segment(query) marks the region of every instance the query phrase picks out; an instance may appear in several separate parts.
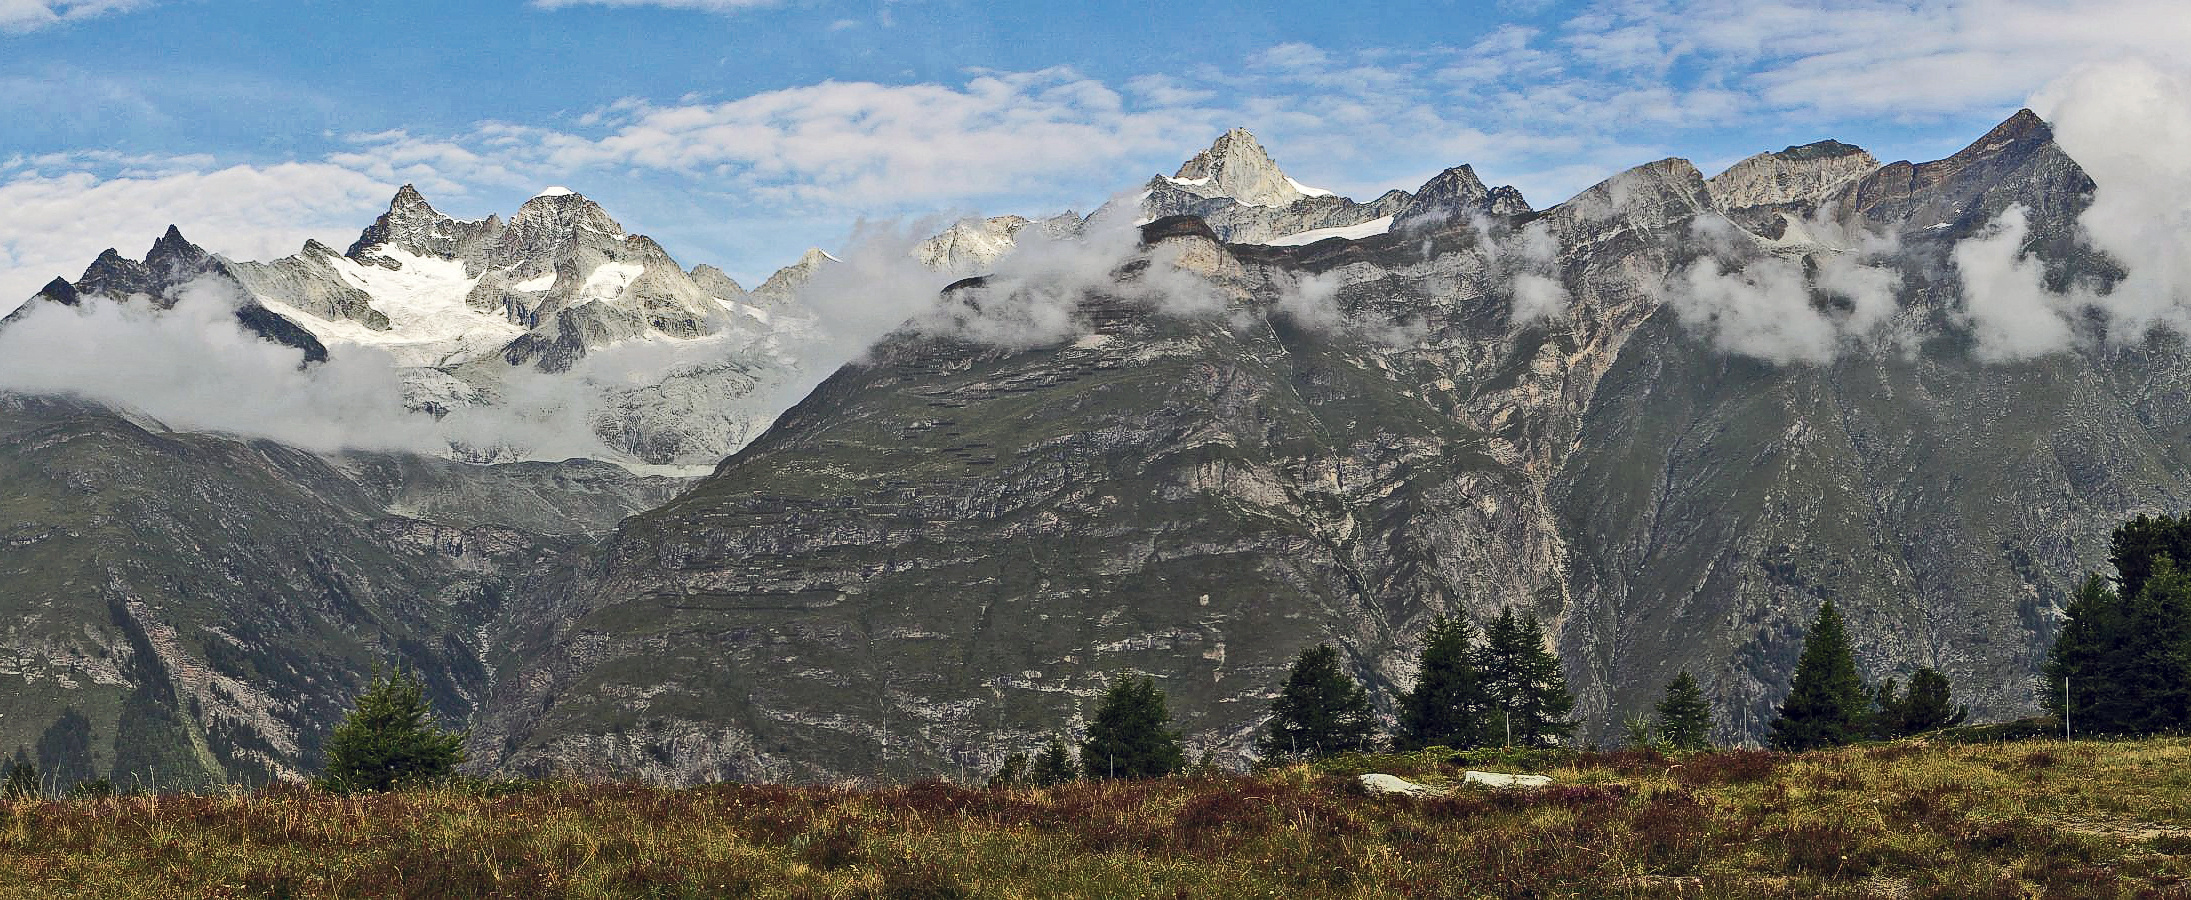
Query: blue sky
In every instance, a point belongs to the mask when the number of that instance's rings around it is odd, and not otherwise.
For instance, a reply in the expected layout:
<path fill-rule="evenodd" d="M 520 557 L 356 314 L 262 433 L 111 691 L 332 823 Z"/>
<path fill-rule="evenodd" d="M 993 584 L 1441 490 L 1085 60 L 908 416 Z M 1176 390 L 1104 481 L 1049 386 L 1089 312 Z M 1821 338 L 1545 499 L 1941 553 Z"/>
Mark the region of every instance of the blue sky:
<path fill-rule="evenodd" d="M 859 220 L 1087 209 L 1190 156 L 1226 127 L 1245 124 L 1299 180 L 1365 198 L 1464 162 L 1545 207 L 1625 168 L 1666 156 L 1686 156 L 1709 173 L 1750 153 L 1830 137 L 1864 145 L 1885 160 L 1947 155 L 2080 66 L 2130 55 L 2178 66 L 2191 35 L 2180 0 L 1965 0 L 1937 3 L 1692 0 L 1371 4 L 1041 3 L 618 0 L 333 3 L 317 0 L 0 0 L 0 249 L 0 311 L 57 273 L 73 277 L 105 246 L 140 254 L 170 221 L 214 250 L 247 259 L 285 255 L 310 236 L 343 246 L 409 181 L 452 215 L 506 214 L 540 187 L 562 183 L 598 199 L 631 229 L 655 236 L 684 263 L 716 263 L 751 285 L 810 245 L 837 246 Z"/>

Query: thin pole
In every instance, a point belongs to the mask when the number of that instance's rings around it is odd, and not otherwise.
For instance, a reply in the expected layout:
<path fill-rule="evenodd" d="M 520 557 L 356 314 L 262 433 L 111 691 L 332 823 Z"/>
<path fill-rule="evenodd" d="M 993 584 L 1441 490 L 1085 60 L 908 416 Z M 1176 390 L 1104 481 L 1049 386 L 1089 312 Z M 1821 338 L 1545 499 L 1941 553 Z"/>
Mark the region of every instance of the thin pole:
<path fill-rule="evenodd" d="M 2066 674 L 2063 679 L 2063 700 L 2064 704 L 2063 711 L 2065 742 L 2071 741 L 2071 714 L 2070 679 Z"/>

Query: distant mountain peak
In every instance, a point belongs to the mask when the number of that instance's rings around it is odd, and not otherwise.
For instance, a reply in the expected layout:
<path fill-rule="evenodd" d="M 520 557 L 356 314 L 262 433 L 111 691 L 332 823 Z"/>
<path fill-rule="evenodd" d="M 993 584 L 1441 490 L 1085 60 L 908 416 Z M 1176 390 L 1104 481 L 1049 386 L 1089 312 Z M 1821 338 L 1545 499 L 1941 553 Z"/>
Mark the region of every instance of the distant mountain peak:
<path fill-rule="evenodd" d="M 1306 187 L 1286 175 L 1247 129 L 1236 127 L 1219 136 L 1210 146 L 1184 163 L 1167 181 L 1186 192 L 1205 197 L 1228 197 L 1247 206 L 1283 207 L 1307 197 L 1329 195 L 1326 191 Z"/>

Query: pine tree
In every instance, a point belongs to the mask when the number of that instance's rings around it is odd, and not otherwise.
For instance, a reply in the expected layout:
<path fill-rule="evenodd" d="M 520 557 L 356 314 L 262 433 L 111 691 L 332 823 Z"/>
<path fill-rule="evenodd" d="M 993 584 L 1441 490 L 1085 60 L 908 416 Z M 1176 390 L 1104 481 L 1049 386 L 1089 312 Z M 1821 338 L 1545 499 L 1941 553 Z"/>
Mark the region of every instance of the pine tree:
<path fill-rule="evenodd" d="M 2111 646 L 2119 637 L 2123 610 L 2120 598 L 2107 579 L 2096 572 L 2089 574 L 2073 594 L 2042 673 L 2040 690 L 2043 705 L 2059 719 L 2063 714 L 2065 680 L 2070 691 L 2074 717 L 2083 717 L 2091 695 L 2105 692 L 2093 690 L 2102 686 Z"/>
<path fill-rule="evenodd" d="M 1030 776 L 1031 783 L 1039 787 L 1049 787 L 1063 784 L 1076 780 L 1079 774 L 1065 742 L 1060 738 L 1053 736 L 1047 746 L 1037 755 Z"/>
<path fill-rule="evenodd" d="M 1551 745 L 1570 734 L 1578 724 L 1568 719 L 1576 702 L 1567 687 L 1562 662 L 1546 648 L 1542 625 L 1533 613 L 1519 619 L 1509 607 L 1487 628 L 1484 648 L 1478 657 L 1488 704 L 1484 722 L 1485 738 L 1526 745 Z"/>
<path fill-rule="evenodd" d="M 1179 733 L 1168 728 L 1170 719 L 1163 692 L 1156 688 L 1152 678 L 1121 676 L 1114 680 L 1101 701 L 1080 750 L 1082 768 L 1088 778 L 1150 778 L 1166 776 L 1183 768 L 1185 761 Z"/>
<path fill-rule="evenodd" d="M 1968 706 L 1957 706 L 1952 703 L 1952 687 L 1946 676 L 1933 668 L 1923 667 L 1912 674 L 1907 692 L 1896 706 L 1896 736 L 1909 736 L 1961 724 L 1968 716 Z"/>
<path fill-rule="evenodd" d="M 4 782 L 0 782 L 0 799 L 25 799 L 43 796 L 44 790 L 35 764 L 28 761 L 26 756 L 20 748 L 16 754 L 15 760 L 8 769 Z"/>
<path fill-rule="evenodd" d="M 1025 752 L 1015 752 L 1008 755 L 995 773 L 987 780 L 987 786 L 993 788 L 1013 788 L 1030 784 L 1030 759 Z"/>
<path fill-rule="evenodd" d="M 325 789 L 343 793 L 389 790 L 439 781 L 449 776 L 463 759 L 462 735 L 448 733 L 433 724 L 421 681 L 412 673 L 400 667 L 390 674 L 376 673 L 351 713 L 336 727 L 325 745 L 326 768 L 318 782 Z"/>
<path fill-rule="evenodd" d="M 1841 616 L 1831 600 L 1825 600 L 1808 634 L 1779 717 L 1772 724 L 1771 744 L 1778 749 L 1801 750 L 1842 745 L 1864 736 L 1873 700 L 1856 671 L 1853 651 Z"/>
<path fill-rule="evenodd" d="M 1361 752 L 1373 749 L 1377 736 L 1377 722 L 1362 685 L 1341 669 L 1337 650 L 1327 643 L 1304 650 L 1291 668 L 1287 680 L 1271 706 L 1272 715 L 1257 743 L 1257 751 L 1266 758 L 1321 758 L 1345 752 Z"/>
<path fill-rule="evenodd" d="M 1398 733 L 1393 740 L 1397 749 L 1410 750 L 1433 746 L 1468 748 L 1479 746 L 1483 741 L 1486 699 L 1469 626 L 1465 620 L 1441 616 L 1434 620 L 1426 634 L 1417 683 L 1402 700 Z"/>
<path fill-rule="evenodd" d="M 57 786 L 71 786 L 97 777 L 91 753 L 91 726 L 87 717 L 74 706 L 67 706 L 41 734 L 35 745 L 36 763 Z"/>
<path fill-rule="evenodd" d="M 2120 632 L 2102 669 L 2102 691 L 2093 705 L 2096 730 L 2143 734 L 2180 730 L 2191 723 L 2191 574 L 2179 570 L 2170 558 L 2163 556 L 2152 565 L 2134 597 L 2124 606 Z"/>
<path fill-rule="evenodd" d="M 2118 573 L 2115 580 L 2118 596 L 2133 600 L 2139 593 L 2161 559 L 2165 558 L 2175 562 L 2179 568 L 2191 564 L 2191 515 L 2181 519 L 2166 515 L 2152 517 L 2142 514 L 2113 530 L 2110 542 L 2110 561 Z"/>
<path fill-rule="evenodd" d="M 1684 669 L 1666 687 L 1662 698 L 1655 706 L 1659 736 L 1664 743 L 1681 750 L 1700 750 L 1709 748 L 1713 726 L 1711 707 L 1705 698 L 1699 683 Z"/>

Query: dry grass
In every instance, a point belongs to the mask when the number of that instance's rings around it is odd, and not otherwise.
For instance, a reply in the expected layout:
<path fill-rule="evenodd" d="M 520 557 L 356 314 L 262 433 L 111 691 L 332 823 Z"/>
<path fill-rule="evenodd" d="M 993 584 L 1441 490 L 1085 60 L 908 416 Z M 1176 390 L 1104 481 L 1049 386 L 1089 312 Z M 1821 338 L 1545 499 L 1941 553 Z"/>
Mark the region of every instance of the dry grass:
<path fill-rule="evenodd" d="M 1460 790 L 1427 800 L 1368 796 L 1350 775 L 1377 769 L 1442 784 L 1487 761 L 1434 753 L 1358 758 L 1256 774 L 1004 791 L 925 783 L 873 791 L 732 784 L 674 791 L 633 785 L 522 784 L 345 799 L 292 788 L 244 794 L 16 802 L 0 807 L 0 896 L 809 897 L 1559 897 L 2191 897 L 2191 739 L 2114 743 L 2041 742 L 1978 746 L 1895 744 L 1793 756 L 1741 751 L 1670 758 L 1642 752 L 1531 759 L 1559 782 L 1539 791 Z"/>

